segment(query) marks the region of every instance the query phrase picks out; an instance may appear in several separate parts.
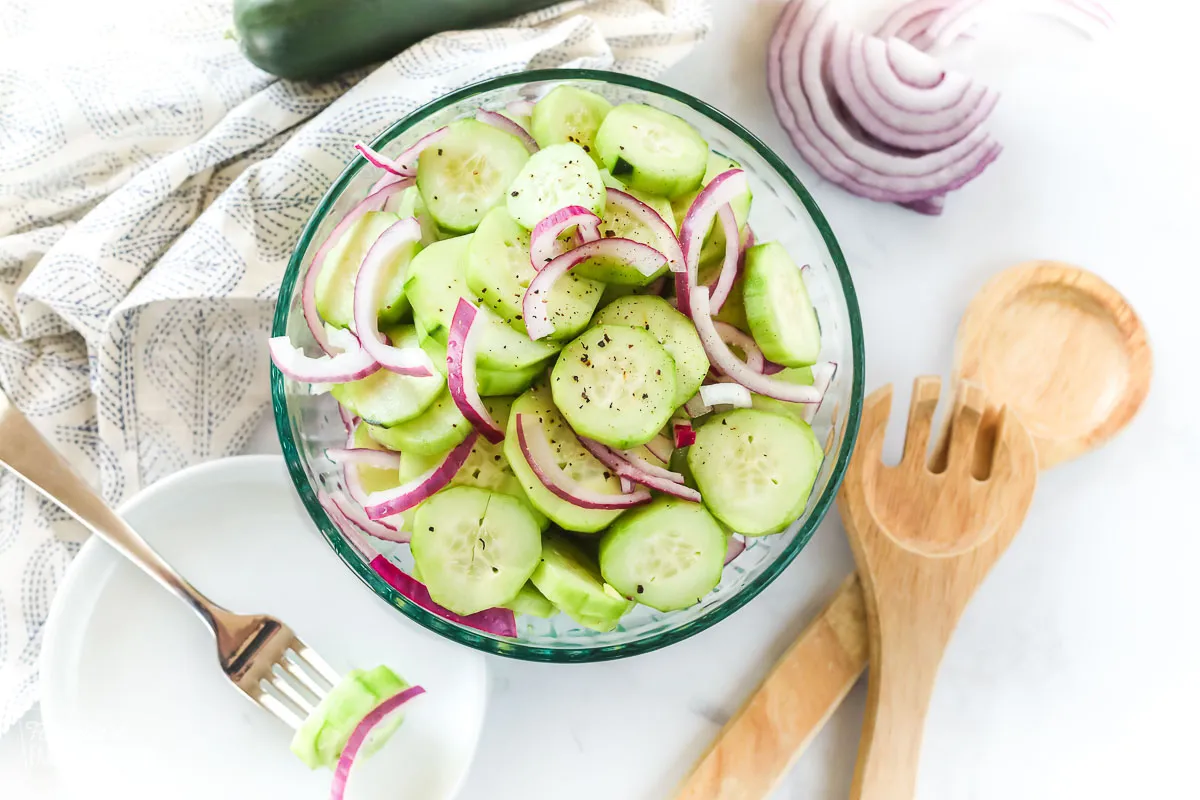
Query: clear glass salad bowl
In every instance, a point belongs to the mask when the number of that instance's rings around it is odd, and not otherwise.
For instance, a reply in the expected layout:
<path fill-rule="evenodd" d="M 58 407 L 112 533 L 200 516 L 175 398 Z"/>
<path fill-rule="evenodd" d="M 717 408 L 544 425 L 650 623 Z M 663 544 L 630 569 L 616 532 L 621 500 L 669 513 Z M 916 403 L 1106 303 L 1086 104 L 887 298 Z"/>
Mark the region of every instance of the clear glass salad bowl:
<path fill-rule="evenodd" d="M 369 588 L 403 614 L 432 631 L 470 647 L 505 656 L 545 662 L 585 662 L 621 658 L 651 651 L 684 639 L 730 616 L 770 584 L 805 546 L 832 505 L 849 460 L 859 424 L 863 393 L 863 335 L 856 294 L 842 252 L 819 207 L 789 168 L 754 135 L 726 115 L 699 100 L 661 84 L 621 74 L 590 70 L 565 69 L 525 72 L 495 78 L 452 92 L 399 120 L 370 144 L 393 157 L 424 134 L 480 108 L 501 109 L 514 100 L 533 99 L 564 81 L 601 94 L 613 102 L 643 102 L 677 115 L 698 129 L 713 149 L 739 161 L 748 174 L 754 198 L 749 221 L 759 241 L 779 240 L 798 264 L 806 264 L 805 278 L 822 326 L 822 359 L 837 362 L 837 370 L 813 426 L 827 453 L 804 514 L 781 534 L 749 539 L 747 548 L 725 568 L 720 585 L 695 606 L 667 614 L 639 605 L 613 631 L 602 633 L 582 627 L 563 615 L 548 619 L 518 616 L 518 638 L 495 636 L 452 622 L 405 598 L 381 578 L 327 513 L 321 499 L 344 486 L 341 468 L 325 458 L 325 448 L 343 445 L 347 435 L 335 401 L 327 394 L 316 394 L 272 368 L 272 399 L 279 438 L 293 482 L 309 514 L 334 551 Z M 304 229 L 283 278 L 272 335 L 287 335 L 313 353 L 317 349 L 303 319 L 300 296 L 305 269 L 337 221 L 364 196 L 380 172 L 356 156 L 324 196 Z M 407 546 L 377 542 L 376 547 L 406 573 L 413 565 Z"/>

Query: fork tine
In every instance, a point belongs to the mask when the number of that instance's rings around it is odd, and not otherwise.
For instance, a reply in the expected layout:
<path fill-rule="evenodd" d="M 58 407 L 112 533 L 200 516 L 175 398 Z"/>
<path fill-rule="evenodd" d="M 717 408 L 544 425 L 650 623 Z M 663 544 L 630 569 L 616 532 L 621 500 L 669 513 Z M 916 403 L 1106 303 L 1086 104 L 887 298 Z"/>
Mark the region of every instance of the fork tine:
<path fill-rule="evenodd" d="M 315 708 L 319 701 L 317 696 L 312 696 L 307 687 L 298 687 L 282 665 L 275 663 L 268 679 L 269 684 L 290 701 L 294 706 L 300 710 L 302 717 L 307 717 Z"/>
<path fill-rule="evenodd" d="M 332 686 L 323 686 L 323 679 L 319 681 L 310 667 L 300 660 L 300 656 L 290 649 L 282 655 L 277 665 L 282 670 L 303 686 L 307 692 L 313 696 L 318 702 L 331 691 Z"/>
<path fill-rule="evenodd" d="M 912 397 L 906 429 L 906 434 L 901 464 L 907 466 L 924 463 L 927 457 L 928 445 L 941 388 L 941 378 L 934 376 L 922 376 L 914 380 Z"/>
<path fill-rule="evenodd" d="M 264 679 L 260 684 L 261 693 L 253 698 L 257 703 L 293 729 L 298 729 L 306 716 L 270 682 Z"/>
<path fill-rule="evenodd" d="M 962 383 L 959 388 L 950 429 L 946 472 L 962 469 L 970 470 L 973 463 L 973 454 L 976 447 L 981 420 L 987 405 L 986 393 L 981 387 L 968 383 Z"/>
<path fill-rule="evenodd" d="M 322 679 L 327 686 L 323 692 L 327 692 L 340 682 L 341 676 L 315 651 L 296 638 L 292 644 L 290 650 L 296 657 L 300 666 L 304 668 L 310 676 L 316 676 Z"/>

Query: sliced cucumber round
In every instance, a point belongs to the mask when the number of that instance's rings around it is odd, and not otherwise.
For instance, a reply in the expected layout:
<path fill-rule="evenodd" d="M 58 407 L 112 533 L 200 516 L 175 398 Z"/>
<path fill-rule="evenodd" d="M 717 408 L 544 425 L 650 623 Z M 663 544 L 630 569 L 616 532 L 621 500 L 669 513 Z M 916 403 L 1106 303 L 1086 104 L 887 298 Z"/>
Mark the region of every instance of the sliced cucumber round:
<path fill-rule="evenodd" d="M 555 407 L 550 390 L 542 383 L 522 395 L 514 402 L 508 422 L 503 448 L 507 461 L 531 503 L 553 521 L 567 530 L 579 532 L 595 532 L 604 529 L 621 514 L 621 510 L 603 510 L 582 508 L 556 496 L 543 485 L 527 462 L 520 448 L 515 428 L 516 414 L 535 415 L 543 427 L 557 457 L 558 465 L 574 480 L 593 490 L 619 495 L 621 491 L 619 479 L 587 451 Z"/>
<path fill-rule="evenodd" d="M 607 582 L 624 595 L 660 611 L 671 611 L 689 607 L 697 603 L 720 582 L 727 545 L 725 531 L 702 505 L 675 498 L 659 497 L 647 505 L 634 509 L 615 522 L 600 541 L 599 560 L 601 572 Z"/>
<path fill-rule="evenodd" d="M 543 219 L 558 210 L 568 206 L 581 206 L 602 217 L 605 209 L 606 190 L 599 170 L 595 163 L 578 144 L 564 143 L 547 146 L 531 156 L 508 187 L 507 208 L 512 217 L 524 227 L 531 230 Z"/>
<path fill-rule="evenodd" d="M 505 208 L 497 208 L 489 212 L 473 235 L 467 252 L 466 281 L 470 289 L 505 322 L 521 333 L 526 333 L 522 303 L 528 285 L 537 273 L 530 260 L 530 233 L 515 221 Z M 570 339 L 586 328 L 598 303 L 603 287 L 599 282 L 578 277 L 575 269 L 555 282 L 547 299 L 549 320 L 554 324 L 553 339 Z"/>
<path fill-rule="evenodd" d="M 557 609 L 536 587 L 532 582 L 528 582 L 521 589 L 513 600 L 505 605 L 517 615 L 524 614 L 544 618 L 552 617 L 557 613 Z"/>
<path fill-rule="evenodd" d="M 654 438 L 668 421 L 678 406 L 673 402 L 676 384 L 675 363 L 656 337 L 646 330 L 622 325 L 602 325 L 590 329 L 565 347 L 550 375 L 554 401 L 564 417 L 578 433 L 617 448 L 629 448 L 644 444 Z"/>
<path fill-rule="evenodd" d="M 422 242 L 433 242 L 442 238 L 437 223 L 425 205 L 418 188 L 414 185 L 400 193 L 396 199 L 389 200 L 387 208 L 391 208 L 394 202 L 394 211 L 401 219 L 411 217 L 416 219 L 421 227 L 422 235 Z"/>
<path fill-rule="evenodd" d="M 417 184 L 426 207 L 442 228 L 457 233 L 472 232 L 488 211 L 504 202 L 507 190 L 529 157 L 528 149 L 516 137 L 473 119 L 460 119 L 450 124 L 447 134 L 434 145 L 427 148 L 420 154 L 417 173 Z"/>
<path fill-rule="evenodd" d="M 694 324 L 660 297 L 645 295 L 633 295 L 618 299 L 601 309 L 593 321 L 598 325 L 623 325 L 645 330 L 657 340 L 671 357 L 675 366 L 675 385 L 671 403 L 676 409 L 694 396 L 709 371 L 710 364 Z"/>
<path fill-rule="evenodd" d="M 800 272 L 782 245 L 777 242 L 767 242 L 749 249 L 745 255 L 744 302 L 747 319 L 754 338 L 767 358 L 789 367 L 810 366 L 818 361 L 820 350 L 820 330 L 817 316 Z"/>
<path fill-rule="evenodd" d="M 595 148 L 595 137 L 605 116 L 611 111 L 612 105 L 603 97 L 593 92 L 567 85 L 560 85 L 546 95 L 534 105 L 529 130 L 540 147 L 569 142 L 580 145 L 598 165 L 602 162 Z"/>
<path fill-rule="evenodd" d="M 342 679 L 304 720 L 291 740 L 291 750 L 310 768 L 333 768 L 358 724 L 382 701 L 408 688 L 409 684 L 384 665 L 368 671 L 358 669 L 350 670 Z M 403 722 L 405 716 L 398 712 L 375 728 L 363 751 L 363 756 L 369 756 L 373 750 L 377 750 Z"/>
<path fill-rule="evenodd" d="M 458 614 L 468 615 L 512 601 L 538 565 L 541 548 L 541 534 L 536 522 L 523 503 L 509 496 L 467 486 L 444 489 L 422 503 L 416 512 L 411 546 L 412 554 L 433 600 Z"/>
<path fill-rule="evenodd" d="M 465 277 L 467 255 L 472 236 L 460 236 L 431 244 L 420 252 L 410 265 L 405 290 L 413 306 L 414 323 L 424 331 L 423 338 L 432 337 L 444 346 L 448 338 L 448 332 L 459 298 L 465 298 L 474 303 L 480 302 L 467 285 Z M 476 324 L 487 326 L 478 336 L 478 365 L 494 370 L 521 370 L 541 363 L 558 351 L 562 344 L 550 341 L 533 341 L 526 335 L 510 327 L 489 310 Z"/>
<path fill-rule="evenodd" d="M 545 364 L 541 361 L 526 367 L 513 370 L 495 370 L 482 365 L 476 365 L 476 380 L 478 392 L 482 397 L 517 395 L 526 390 L 545 370 Z M 417 331 L 421 346 L 430 357 L 437 369 L 445 376 L 448 370 L 446 345 L 425 333 L 420 325 L 416 325 Z"/>
<path fill-rule="evenodd" d="M 605 582 L 595 561 L 563 536 L 548 533 L 543 539 L 542 551 L 540 561 L 532 576 L 532 581 L 539 591 L 560 610 L 584 626 L 603 632 L 614 629 L 624 615 L 634 604 Z"/>
<path fill-rule="evenodd" d="M 353 316 L 353 296 L 357 273 L 368 250 L 383 232 L 401 219 L 400 215 L 383 212 L 368 212 L 353 223 L 328 252 L 315 286 L 315 297 L 317 308 L 323 320 L 334 326 L 344 328 L 350 327 Z M 381 295 L 380 324 L 397 323 L 409 309 L 408 303 L 404 296 L 403 287 L 407 265 L 421 247 L 414 241 L 397 254 L 386 288 Z"/>
<path fill-rule="evenodd" d="M 331 394 L 345 407 L 368 423 L 388 427 L 410 420 L 424 412 L 435 400 L 446 385 L 444 377 L 436 372 L 427 378 L 402 375 L 381 369 L 366 378 L 332 387 Z M 403 348 L 419 346 L 415 330 L 412 325 L 403 325 L 384 330 L 395 346 Z"/>
<path fill-rule="evenodd" d="M 405 453 L 437 454 L 443 453 L 463 441 L 471 430 L 471 426 L 455 405 L 448 389 L 444 389 L 429 408 L 417 417 L 390 427 L 369 426 L 370 437 L 389 449 Z"/>
<path fill-rule="evenodd" d="M 738 409 L 711 417 L 697 430 L 696 441 L 688 450 L 688 464 L 706 505 L 713 515 L 732 530 L 750 536 L 778 533 L 803 513 L 823 459 L 823 451 L 809 425 L 791 418 L 757 409 Z"/>
<path fill-rule="evenodd" d="M 638 190 L 673 198 L 695 190 L 701 185 L 707 164 L 708 146 L 698 132 L 681 118 L 653 107 L 641 104 L 623 104 L 614 108 L 605 118 L 596 135 L 595 145 L 604 165 L 615 178 Z"/>

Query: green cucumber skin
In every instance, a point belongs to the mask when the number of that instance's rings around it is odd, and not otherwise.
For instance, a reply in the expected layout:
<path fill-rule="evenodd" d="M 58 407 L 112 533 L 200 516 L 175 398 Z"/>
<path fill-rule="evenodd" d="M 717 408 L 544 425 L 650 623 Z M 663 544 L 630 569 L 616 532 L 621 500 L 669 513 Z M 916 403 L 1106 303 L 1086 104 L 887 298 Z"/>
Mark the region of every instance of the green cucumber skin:
<path fill-rule="evenodd" d="M 233 5 L 234 23 L 242 51 L 253 64 L 277 77 L 293 80 L 317 81 L 332 78 L 344 72 L 385 60 L 433 33 L 472 28 L 550 6 L 559 0 L 235 0 Z"/>

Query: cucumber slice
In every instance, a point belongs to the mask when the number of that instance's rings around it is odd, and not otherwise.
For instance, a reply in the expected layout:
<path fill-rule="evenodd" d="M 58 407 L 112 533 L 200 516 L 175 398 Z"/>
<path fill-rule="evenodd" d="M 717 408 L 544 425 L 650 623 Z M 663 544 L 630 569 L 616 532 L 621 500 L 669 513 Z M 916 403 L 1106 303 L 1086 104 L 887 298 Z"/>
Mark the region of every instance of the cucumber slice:
<path fill-rule="evenodd" d="M 331 387 L 331 394 L 354 414 L 371 424 L 387 427 L 399 424 L 418 416 L 433 403 L 445 386 L 445 378 L 436 372 L 428 377 L 415 377 L 396 374 L 383 368 L 365 378 Z M 383 331 L 397 347 L 417 347 L 418 343 L 415 329 L 409 325 L 401 325 Z"/>
<path fill-rule="evenodd" d="M 353 669 L 339 682 L 308 716 L 297 730 L 291 742 L 291 749 L 311 770 L 320 767 L 333 768 L 357 725 L 383 700 L 407 688 L 409 684 L 387 667 L 381 666 L 369 671 Z M 368 756 L 380 747 L 403 722 L 405 716 L 398 712 L 394 718 L 390 718 L 376 727 L 364 747 L 363 755 Z"/>
<path fill-rule="evenodd" d="M 411 546 L 412 554 L 433 600 L 458 614 L 467 615 L 507 603 L 513 599 L 538 566 L 541 547 L 540 529 L 523 503 L 513 497 L 467 486 L 444 489 L 422 503 L 416 512 Z"/>
<path fill-rule="evenodd" d="M 515 429 L 515 418 L 518 413 L 535 415 L 543 425 L 561 468 L 575 480 L 592 489 L 617 495 L 621 492 L 619 479 L 585 449 L 556 408 L 549 389 L 543 383 L 526 392 L 514 402 L 503 445 L 507 461 L 532 505 L 562 527 L 576 532 L 595 532 L 604 529 L 621 514 L 620 510 L 585 509 L 561 499 L 545 488 L 532 470 L 521 451 Z"/>
<path fill-rule="evenodd" d="M 552 617 L 557 613 L 557 609 L 536 587 L 532 582 L 527 582 L 521 589 L 513 600 L 505 605 L 516 614 L 524 614 L 544 618 Z"/>
<path fill-rule="evenodd" d="M 603 120 L 613 106 L 603 97 L 593 92 L 566 85 L 559 85 L 535 104 L 528 129 L 540 147 L 545 147 L 560 143 L 571 142 L 581 146 L 597 164 L 601 166 L 601 160 L 595 148 L 595 137 Z"/>
<path fill-rule="evenodd" d="M 417 453 L 433 455 L 443 453 L 463 441 L 471 431 L 471 426 L 455 405 L 448 389 L 444 389 L 429 408 L 417 417 L 390 427 L 367 426 L 370 435 L 375 441 L 389 449 L 405 453 Z"/>
<path fill-rule="evenodd" d="M 447 134 L 433 146 L 425 149 L 418 158 L 417 183 L 424 203 L 440 226 L 451 232 L 462 233 L 473 231 L 488 211 L 504 202 L 507 190 L 529 157 L 528 149 L 516 137 L 473 119 L 460 119 L 450 124 Z"/>
<path fill-rule="evenodd" d="M 770 534 L 783 530 L 803 513 L 823 459 L 822 449 L 809 425 L 788 417 L 755 409 L 738 409 L 714 416 L 698 429 L 696 441 L 688 450 L 688 464 L 707 507 L 723 523 L 734 531 L 750 536 Z"/>
<path fill-rule="evenodd" d="M 653 335 L 675 362 L 675 386 L 671 403 L 675 409 L 687 402 L 698 390 L 709 370 L 710 364 L 700 339 L 691 321 L 660 297 L 645 295 L 634 295 L 617 299 L 600 310 L 593 321 L 598 325 L 622 325 L 643 329 Z"/>
<path fill-rule="evenodd" d="M 423 242 L 432 242 L 437 241 L 442 237 L 437 223 L 425 205 L 418 189 L 415 185 L 399 193 L 394 211 L 401 218 L 413 217 L 417 220 L 421 228 Z"/>
<path fill-rule="evenodd" d="M 358 465 L 347 465 L 347 469 L 355 469 L 360 484 L 365 491 L 369 493 L 388 490 L 399 486 L 401 482 L 397 470 Z M 387 430 L 364 423 L 356 426 L 351 442 L 352 446 L 356 448 L 384 450 L 389 449 L 374 439 L 371 433 L 372 429 L 379 430 Z"/>
<path fill-rule="evenodd" d="M 748 249 L 745 256 L 744 303 L 748 322 L 755 340 L 767 358 L 789 367 L 810 366 L 818 361 L 820 350 L 820 330 L 817 316 L 800 272 L 782 245 L 777 242 L 768 242 Z"/>
<path fill-rule="evenodd" d="M 603 632 L 614 629 L 623 615 L 634 605 L 605 582 L 595 561 L 576 546 L 560 535 L 548 534 L 543 538 L 541 559 L 531 578 L 537 589 L 560 610 L 584 626 Z"/>
<path fill-rule="evenodd" d="M 431 244 L 420 252 L 410 265 L 404 290 L 413 306 L 414 322 L 422 328 L 425 337 L 432 337 L 444 346 L 448 338 L 448 330 L 459 298 L 463 297 L 474 303 L 480 303 L 466 284 L 465 275 L 467 255 L 471 236 L 460 236 Z M 526 335 L 517 331 L 489 312 L 476 322 L 488 328 L 479 334 L 477 355 L 480 366 L 496 370 L 521 370 L 543 362 L 559 350 L 562 344 L 541 340 L 534 342 Z"/>
<path fill-rule="evenodd" d="M 784 415 L 807 424 L 804 417 L 808 408 L 806 404 L 791 403 L 752 393 L 752 407 L 761 410 Z M 814 379 L 810 366 L 797 368 L 786 368 L 773 375 L 773 379 L 800 385 L 813 385 Z"/>
<path fill-rule="evenodd" d="M 336 327 L 347 328 L 351 326 L 353 315 L 353 296 L 357 273 L 369 248 L 384 231 L 401 219 L 400 215 L 384 212 L 368 212 L 353 224 L 337 242 L 327 255 L 315 286 L 315 297 L 317 308 L 323 320 Z M 379 317 L 381 325 L 398 322 L 408 310 L 408 303 L 404 296 L 403 287 L 407 265 L 421 247 L 415 241 L 399 253 L 382 300 Z"/>
<path fill-rule="evenodd" d="M 505 208 L 497 208 L 489 212 L 473 235 L 467 252 L 466 279 L 469 288 L 504 321 L 519 332 L 526 333 L 523 317 L 522 300 L 530 282 L 537 274 L 530 261 L 530 233 L 515 221 Z M 575 269 L 555 282 L 547 299 L 549 317 L 554 326 L 553 339 L 571 339 L 587 326 L 597 306 L 603 287 L 601 283 L 578 277 Z"/>
<path fill-rule="evenodd" d="M 515 370 L 496 370 L 477 364 L 476 381 L 479 394 L 484 397 L 503 395 L 518 395 L 527 389 L 545 370 L 545 363 L 539 362 L 530 366 Z M 447 349 L 445 345 L 424 333 L 420 325 L 416 325 L 417 331 L 422 347 L 430 357 L 437 369 L 445 376 L 447 372 Z"/>
<path fill-rule="evenodd" d="M 526 228 L 532 230 L 542 219 L 567 206 L 580 206 L 602 216 L 605 208 L 606 191 L 598 166 L 578 144 L 564 143 L 545 147 L 532 155 L 508 187 L 507 208 L 512 217 Z"/>
<path fill-rule="evenodd" d="M 604 165 L 612 175 L 635 189 L 672 198 L 694 191 L 701 185 L 707 164 L 708 145 L 693 127 L 677 116 L 644 104 L 622 104 L 613 109 L 605 118 L 596 135 L 595 145 Z"/>
<path fill-rule="evenodd" d="M 499 110 L 496 112 L 509 119 L 524 129 L 529 132 L 531 128 L 531 116 L 529 115 L 513 114 L 506 110 Z"/>
<path fill-rule="evenodd" d="M 600 541 L 599 564 L 604 579 L 622 594 L 660 611 L 680 610 L 696 604 L 718 584 L 721 578 L 727 543 L 725 531 L 702 505 L 675 498 L 659 497 L 649 504 L 630 511 L 615 523 Z"/>
<path fill-rule="evenodd" d="M 554 402 L 573 429 L 583 435 L 622 449 L 644 444 L 654 438 L 671 417 L 677 407 L 673 402 L 676 385 L 675 363 L 656 337 L 646 330 L 622 325 L 602 325 L 590 329 L 565 347 L 550 375 Z"/>

